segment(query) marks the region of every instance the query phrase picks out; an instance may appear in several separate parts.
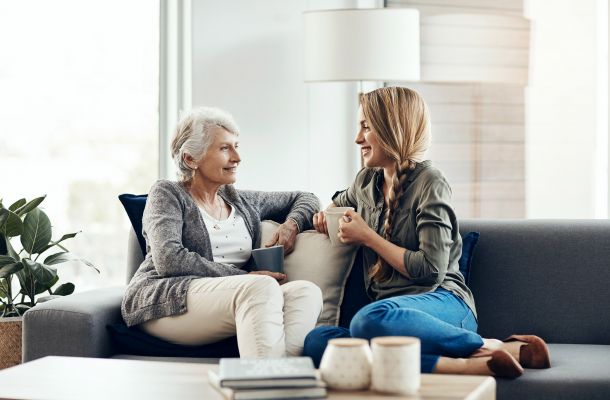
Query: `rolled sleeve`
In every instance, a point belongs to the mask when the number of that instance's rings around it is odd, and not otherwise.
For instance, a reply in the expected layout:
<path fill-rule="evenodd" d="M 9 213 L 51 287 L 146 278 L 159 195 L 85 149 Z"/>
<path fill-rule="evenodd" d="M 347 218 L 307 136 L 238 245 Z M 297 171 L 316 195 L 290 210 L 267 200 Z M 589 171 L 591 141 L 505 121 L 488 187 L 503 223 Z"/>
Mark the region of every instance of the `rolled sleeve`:
<path fill-rule="evenodd" d="M 417 251 L 406 250 L 404 254 L 404 261 L 407 272 L 412 280 L 420 284 L 440 284 L 444 279 L 448 269 L 451 249 L 453 242 L 452 235 L 453 223 L 456 219 L 453 209 L 449 203 L 451 192 L 449 185 L 443 180 L 437 180 L 424 188 L 416 215 L 416 230 L 419 242 L 419 247 Z"/>

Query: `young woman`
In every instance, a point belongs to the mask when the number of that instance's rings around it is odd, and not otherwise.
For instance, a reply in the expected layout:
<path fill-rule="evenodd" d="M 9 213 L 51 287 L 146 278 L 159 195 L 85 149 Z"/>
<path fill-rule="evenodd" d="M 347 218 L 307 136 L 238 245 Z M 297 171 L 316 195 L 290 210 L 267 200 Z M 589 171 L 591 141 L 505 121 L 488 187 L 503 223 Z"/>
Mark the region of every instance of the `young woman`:
<path fill-rule="evenodd" d="M 312 357 L 318 364 L 329 339 L 340 337 L 415 336 L 421 339 L 421 372 L 479 374 L 515 378 L 522 374 L 524 368 L 548 368 L 550 364 L 548 350 L 543 340 L 535 336 L 512 336 L 504 342 L 494 339 L 485 339 L 478 335 L 474 298 L 459 271 L 458 263 L 462 245 L 456 216 L 450 203 L 451 189 L 442 173 L 424 158 L 430 142 L 430 123 L 426 104 L 414 90 L 397 87 L 385 87 L 360 96 L 359 129 L 355 142 L 360 146 L 365 167 L 359 172 L 350 188 L 334 195 L 332 206 L 351 206 L 357 210 L 345 212 L 337 237 L 344 243 L 362 246 L 365 287 L 372 303 L 361 309 L 352 319 L 349 329 L 338 327 L 321 327 L 312 331 L 305 340 L 304 354 Z M 321 211 L 313 216 L 314 229 L 328 234 L 324 215 Z"/>
<path fill-rule="evenodd" d="M 238 128 L 230 115 L 219 109 L 202 107 L 191 111 L 178 124 L 171 146 L 172 156 L 179 170 L 180 181 L 159 180 L 150 190 L 143 218 L 143 232 L 147 246 L 146 257 L 130 282 L 122 303 L 122 314 L 127 326 L 138 326 L 149 334 L 180 344 L 197 345 L 212 343 L 236 334 L 241 357 L 258 358 L 300 355 L 305 335 L 314 327 L 322 307 L 321 290 L 311 282 L 295 281 L 279 285 L 285 274 L 261 271 L 249 272 L 248 267 L 252 249 L 260 246 L 260 220 L 274 219 L 283 221 L 269 245 L 282 244 L 287 254 L 292 251 L 298 231 L 309 228 L 314 212 L 319 211 L 319 202 L 315 194 L 300 192 L 266 192 L 237 190 L 233 185 L 241 158 L 238 152 Z"/>

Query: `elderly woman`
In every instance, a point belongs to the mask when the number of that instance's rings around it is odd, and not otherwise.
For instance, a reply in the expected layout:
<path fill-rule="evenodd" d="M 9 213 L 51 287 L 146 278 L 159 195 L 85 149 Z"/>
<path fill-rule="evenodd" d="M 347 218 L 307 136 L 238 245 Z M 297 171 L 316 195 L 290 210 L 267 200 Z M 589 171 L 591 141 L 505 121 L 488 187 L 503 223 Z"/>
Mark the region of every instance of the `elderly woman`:
<path fill-rule="evenodd" d="M 322 306 L 321 290 L 311 282 L 297 281 L 281 284 L 285 274 L 263 271 L 248 271 L 251 249 L 259 247 L 261 238 L 260 220 L 272 219 L 282 221 L 269 245 L 283 245 L 286 253 L 291 253 L 298 232 L 309 228 L 313 215 L 320 209 L 316 195 L 300 192 L 269 192 L 236 190 L 232 185 L 236 180 L 236 172 L 241 159 L 238 152 L 238 129 L 230 114 L 218 109 L 203 107 L 191 111 L 179 122 L 173 138 L 171 151 L 181 178 L 179 182 L 164 180 L 157 181 L 150 190 L 143 218 L 143 235 L 146 240 L 146 257 L 130 282 L 122 303 L 122 314 L 127 326 L 139 326 L 147 333 L 171 342 L 188 345 L 203 345 L 236 335 L 241 357 L 258 358 L 300 355 L 305 335 L 314 327 Z"/>

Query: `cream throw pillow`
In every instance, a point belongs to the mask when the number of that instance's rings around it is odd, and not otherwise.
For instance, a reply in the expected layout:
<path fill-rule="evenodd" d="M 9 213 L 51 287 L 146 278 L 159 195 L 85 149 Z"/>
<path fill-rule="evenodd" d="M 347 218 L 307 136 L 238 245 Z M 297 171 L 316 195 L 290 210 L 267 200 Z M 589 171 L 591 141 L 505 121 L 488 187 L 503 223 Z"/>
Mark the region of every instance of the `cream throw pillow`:
<path fill-rule="evenodd" d="M 340 307 L 343 300 L 344 288 L 357 251 L 357 246 L 333 246 L 327 236 L 312 230 L 298 234 L 294 251 L 284 258 L 284 268 L 288 281 L 301 280 L 308 280 L 319 286 L 323 295 L 323 309 L 316 325 L 338 325 L 339 319 Z M 271 221 L 263 221 L 261 225 L 262 232 L 261 247 L 269 241 L 277 228 L 278 223 Z"/>

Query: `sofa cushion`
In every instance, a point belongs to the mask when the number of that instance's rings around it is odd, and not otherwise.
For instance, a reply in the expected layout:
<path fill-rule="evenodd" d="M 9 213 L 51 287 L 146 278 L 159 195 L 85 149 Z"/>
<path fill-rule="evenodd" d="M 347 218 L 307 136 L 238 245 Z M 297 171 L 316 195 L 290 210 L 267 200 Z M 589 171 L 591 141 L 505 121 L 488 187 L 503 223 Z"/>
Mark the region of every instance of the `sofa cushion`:
<path fill-rule="evenodd" d="M 146 205 L 147 195 L 122 194 L 118 196 L 120 201 L 124 207 L 136 235 L 143 256 L 146 256 L 146 243 L 142 233 L 142 219 L 145 206 Z"/>
<path fill-rule="evenodd" d="M 469 232 L 463 236 L 462 241 L 462 253 L 460 258 L 458 262 L 459 264 L 459 269 L 464 278 L 467 285 L 469 284 L 470 276 L 470 271 L 475 248 L 478 242 L 480 236 L 480 232 Z"/>
<path fill-rule="evenodd" d="M 323 309 L 318 321 L 318 325 L 338 325 L 340 313 L 340 308 L 343 298 L 345 285 L 357 250 L 356 246 L 333 246 L 327 235 L 311 230 L 297 235 L 294 251 L 285 257 L 284 268 L 288 281 L 301 280 L 311 281 L 321 288 L 323 296 Z M 262 244 L 269 241 L 279 224 L 272 221 L 262 221 Z"/>
<path fill-rule="evenodd" d="M 526 369 L 524 375 L 513 381 L 497 379 L 497 399 L 558 399 L 607 399 L 610 391 L 610 345 L 556 344 L 549 344 L 552 368 L 541 370 Z"/>
<path fill-rule="evenodd" d="M 168 342 L 148 334 L 135 327 L 129 328 L 123 323 L 117 323 L 106 326 L 114 343 L 116 352 L 144 356 L 171 357 L 195 357 L 206 358 L 229 357 L 239 357 L 236 337 L 234 336 L 215 343 L 199 346 L 192 346 L 180 345 Z"/>

